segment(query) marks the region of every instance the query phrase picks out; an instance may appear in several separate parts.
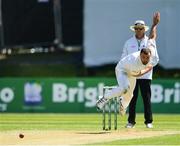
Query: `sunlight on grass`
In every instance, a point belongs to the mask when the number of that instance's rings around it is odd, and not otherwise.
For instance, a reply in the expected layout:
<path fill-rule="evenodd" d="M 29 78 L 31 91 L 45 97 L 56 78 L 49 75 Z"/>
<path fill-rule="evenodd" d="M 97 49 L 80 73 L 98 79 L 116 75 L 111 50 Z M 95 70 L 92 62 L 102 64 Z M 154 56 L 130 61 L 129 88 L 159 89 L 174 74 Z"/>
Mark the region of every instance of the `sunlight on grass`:
<path fill-rule="evenodd" d="M 0 131 L 21 130 L 66 130 L 87 131 L 102 131 L 102 115 L 98 114 L 4 114 L 4 113 L 0 115 Z M 138 132 L 139 131 L 173 131 L 180 131 L 180 115 L 178 114 L 154 114 L 154 127 L 153 129 L 149 129 L 145 128 L 143 114 L 138 114 L 137 117 L 137 123 L 134 129 Z M 135 145 L 143 144 L 145 145 L 158 144 L 162 145 L 167 144 L 180 144 L 180 134 L 175 134 L 173 135 L 159 136 L 147 138 L 140 139 L 140 138 L 135 139 L 123 140 L 118 140 L 106 143 L 98 143 L 98 145 L 100 144 L 104 145 L 137 144 Z M 118 117 L 118 130 L 123 132 L 128 130 L 124 127 L 127 121 L 127 116 L 123 116 L 125 117 Z"/>

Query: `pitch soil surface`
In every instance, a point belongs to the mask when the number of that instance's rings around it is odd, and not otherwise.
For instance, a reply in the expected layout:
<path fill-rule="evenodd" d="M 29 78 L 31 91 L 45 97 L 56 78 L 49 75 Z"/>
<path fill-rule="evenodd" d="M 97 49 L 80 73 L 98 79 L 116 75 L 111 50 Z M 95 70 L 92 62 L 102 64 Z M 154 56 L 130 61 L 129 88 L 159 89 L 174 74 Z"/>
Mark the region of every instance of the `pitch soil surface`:
<path fill-rule="evenodd" d="M 153 131 L 149 130 L 145 131 L 141 131 L 134 129 L 125 129 L 127 130 L 107 131 L 60 131 L 56 130 L 52 131 L 29 131 L 31 130 L 25 131 L 12 131 L 0 132 L 0 145 L 64 145 L 85 144 L 91 144 L 95 143 L 108 142 L 116 140 L 124 139 L 145 138 L 150 137 L 167 135 L 180 133 L 179 131 Z M 24 137 L 20 139 L 19 135 L 20 133 L 24 135 Z"/>

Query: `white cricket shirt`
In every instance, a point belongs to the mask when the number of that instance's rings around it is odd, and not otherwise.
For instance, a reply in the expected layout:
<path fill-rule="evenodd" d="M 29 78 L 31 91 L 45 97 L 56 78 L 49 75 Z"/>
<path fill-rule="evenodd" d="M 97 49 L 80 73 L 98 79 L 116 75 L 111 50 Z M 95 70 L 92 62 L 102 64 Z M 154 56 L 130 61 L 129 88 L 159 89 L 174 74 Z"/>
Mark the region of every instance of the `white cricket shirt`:
<path fill-rule="evenodd" d="M 126 41 L 124 46 L 123 51 L 121 58 L 122 59 L 126 56 L 132 53 L 139 51 L 143 48 L 145 48 L 149 46 L 150 45 L 152 45 L 154 48 L 154 53 L 155 57 L 159 62 L 158 52 L 157 54 L 156 44 L 155 40 L 148 40 L 148 38 L 145 34 L 145 37 L 141 40 L 137 40 L 135 36 L 134 34 L 134 36 L 130 38 L 130 39 Z M 152 75 L 153 71 L 152 69 L 151 71 L 147 73 L 140 77 L 137 78 L 139 79 L 152 79 Z"/>
<path fill-rule="evenodd" d="M 141 70 L 146 68 L 149 64 L 152 64 L 154 66 L 158 63 L 158 59 L 152 55 L 148 64 L 144 65 L 141 61 L 140 56 L 140 51 L 137 52 L 133 53 L 132 53 L 129 55 L 125 57 L 119 61 L 116 67 L 117 69 L 127 73 L 127 74 L 131 76 L 137 73 L 138 74 Z"/>

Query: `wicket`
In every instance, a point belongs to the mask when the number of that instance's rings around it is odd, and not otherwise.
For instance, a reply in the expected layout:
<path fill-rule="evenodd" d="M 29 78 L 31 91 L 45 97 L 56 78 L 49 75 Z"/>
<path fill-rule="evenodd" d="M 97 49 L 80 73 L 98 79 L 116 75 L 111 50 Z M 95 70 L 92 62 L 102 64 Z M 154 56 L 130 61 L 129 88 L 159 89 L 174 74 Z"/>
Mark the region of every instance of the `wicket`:
<path fill-rule="evenodd" d="M 117 113 L 118 109 L 117 110 L 118 106 L 118 98 L 116 97 L 108 101 L 108 103 L 104 106 L 102 111 L 103 117 L 102 123 L 103 125 L 103 130 L 107 130 L 111 130 L 111 114 L 113 110 L 114 112 L 114 130 L 117 130 L 117 115 L 118 111 Z M 104 86 L 103 89 L 103 97 L 104 95 L 107 90 L 110 90 L 116 87 L 114 86 Z M 106 110 L 108 113 L 108 128 L 106 129 Z M 113 105 L 115 106 L 112 106 Z"/>

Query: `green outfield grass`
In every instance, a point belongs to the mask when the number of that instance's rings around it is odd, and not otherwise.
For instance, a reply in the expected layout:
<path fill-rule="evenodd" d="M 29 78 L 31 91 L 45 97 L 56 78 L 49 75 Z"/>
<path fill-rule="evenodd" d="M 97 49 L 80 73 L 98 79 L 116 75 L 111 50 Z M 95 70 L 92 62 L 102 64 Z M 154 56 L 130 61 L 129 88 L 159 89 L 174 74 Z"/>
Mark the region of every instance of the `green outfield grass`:
<path fill-rule="evenodd" d="M 0 113 L 0 133 L 4 133 L 14 131 L 21 131 L 26 130 L 31 131 L 35 130 L 44 131 L 54 130 L 61 131 L 85 131 L 85 132 L 89 131 L 91 135 L 93 134 L 101 134 L 102 130 L 102 115 L 98 114 L 10 114 Z M 141 137 L 126 139 L 118 139 L 106 142 L 100 141 L 93 143 L 89 144 L 104 145 L 160 145 L 180 145 L 180 114 L 154 114 L 154 129 L 149 129 L 145 128 L 143 114 L 137 114 L 137 123 L 134 129 L 133 127 L 133 132 L 139 133 L 144 132 L 148 135 L 148 132 L 153 132 L 155 133 L 159 131 L 160 135 L 158 135 L 147 137 Z M 117 134 L 121 134 L 130 132 L 129 129 L 124 128 L 126 122 L 127 116 L 123 117 L 118 117 L 118 130 Z M 161 136 L 161 132 L 168 133 Z M 111 134 L 111 132 L 107 132 L 107 134 Z M 128 135 L 131 136 L 131 133 Z"/>

